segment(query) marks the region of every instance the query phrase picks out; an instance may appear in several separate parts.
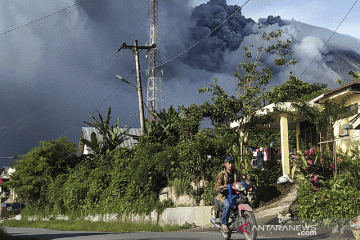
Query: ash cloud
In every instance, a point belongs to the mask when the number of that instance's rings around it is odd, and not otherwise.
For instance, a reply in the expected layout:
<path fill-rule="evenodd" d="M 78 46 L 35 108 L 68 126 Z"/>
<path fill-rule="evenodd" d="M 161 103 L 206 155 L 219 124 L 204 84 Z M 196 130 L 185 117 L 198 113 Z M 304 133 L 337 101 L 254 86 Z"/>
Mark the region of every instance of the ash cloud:
<path fill-rule="evenodd" d="M 39 141 L 54 139 L 64 134 L 75 143 L 79 141 L 81 126 L 85 126 L 81 121 L 91 121 L 90 114 L 96 115 L 96 110 L 106 115 L 108 107 L 112 107 L 113 121 L 120 117 L 122 126 L 128 121 L 130 127 L 139 127 L 137 94 L 134 88 L 118 81 L 115 76 L 120 75 L 135 83 L 135 74 L 130 75 L 135 68 L 134 56 L 130 50 L 123 50 L 116 57 L 116 50 L 125 42 L 131 46 L 136 38 L 141 46 L 149 42 L 149 16 L 150 8 L 148 0 L 129 1 L 125 0 L 87 0 L 77 6 L 30 25 L 0 36 L 0 64 L 2 72 L 0 80 L 2 86 L 0 90 L 0 152 L 2 156 L 11 156 L 15 154 L 22 154 L 39 145 Z M 294 57 L 298 59 L 298 64 L 293 67 L 279 70 L 272 84 L 278 85 L 287 80 L 290 70 L 298 77 L 309 63 L 312 52 L 317 51 L 333 32 L 294 21 L 286 21 L 286 26 L 279 17 L 267 17 L 262 30 L 258 30 L 256 22 L 242 15 L 240 11 L 218 30 L 184 55 L 164 65 L 163 88 L 164 101 L 162 107 L 167 108 L 171 105 L 201 103 L 210 97 L 198 94 L 196 89 L 206 86 L 217 76 L 225 90 L 232 94 L 234 86 L 232 74 L 244 57 L 243 46 L 251 44 L 261 45 L 261 31 L 276 31 L 281 28 L 284 32 L 283 39 L 290 38 L 293 42 Z M 228 6 L 225 0 L 213 0 L 192 9 L 188 4 L 191 0 L 167 0 L 159 2 L 159 45 L 163 62 L 174 57 L 205 36 L 236 10 L 239 6 Z M 0 30 L 5 31 L 35 20 L 76 3 L 68 0 L 50 1 L 43 0 L 31 1 L 12 0 L 0 2 Z M 327 50 L 322 52 L 301 79 L 309 82 L 320 81 L 335 82 L 339 76 L 326 65 L 335 47 L 337 55 L 345 46 L 360 53 L 360 43 L 351 37 L 335 34 L 328 44 Z M 148 65 L 144 50 L 140 55 L 142 70 L 146 70 Z M 146 97 L 146 74 L 143 73 L 143 90 Z M 262 62 L 271 65 L 272 55 Z"/>
<path fill-rule="evenodd" d="M 272 25 L 277 23 L 279 27 L 281 27 L 287 25 L 285 22 L 285 21 L 282 20 L 280 16 L 272 17 L 274 16 L 270 15 L 266 18 L 259 18 L 258 22 L 265 26 Z"/>
<path fill-rule="evenodd" d="M 255 23 L 251 18 L 246 18 L 242 15 L 240 10 L 235 14 L 224 24 L 217 30 L 195 47 L 188 53 L 184 60 L 188 65 L 213 72 L 221 70 L 221 66 L 223 62 L 224 52 L 227 50 L 233 51 L 238 49 L 244 37 L 251 34 L 251 25 Z M 226 4 L 226 0 L 211 0 L 207 3 L 195 7 L 192 13 L 191 18 L 195 25 L 189 28 L 189 39 L 185 42 L 186 46 L 191 46 L 200 40 L 212 31 L 240 7 L 236 5 L 230 6 Z"/>

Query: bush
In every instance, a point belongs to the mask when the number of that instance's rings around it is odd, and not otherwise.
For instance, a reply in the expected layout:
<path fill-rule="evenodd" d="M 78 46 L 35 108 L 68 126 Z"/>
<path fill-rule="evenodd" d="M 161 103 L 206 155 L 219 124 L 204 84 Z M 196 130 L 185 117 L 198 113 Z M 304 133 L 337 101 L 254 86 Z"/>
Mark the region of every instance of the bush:
<path fill-rule="evenodd" d="M 322 171 L 317 171 L 318 175 L 312 177 L 310 182 L 308 178 L 302 178 L 301 185 L 298 191 L 298 201 L 299 217 L 303 219 L 309 219 L 323 223 L 325 219 L 330 219 L 333 223 L 348 224 L 348 220 L 360 215 L 360 188 L 358 183 L 359 175 L 359 164 L 360 156 L 358 155 L 351 157 L 349 155 L 342 153 L 337 153 L 338 176 L 333 175 L 329 176 L 329 172 L 332 173 L 331 169 L 333 165 L 328 166 L 329 169 L 323 169 L 324 175 L 320 175 Z M 320 181 L 316 179 L 323 179 L 323 182 L 314 190 L 314 182 Z"/>
<path fill-rule="evenodd" d="M 203 198 L 205 205 L 208 206 L 214 205 L 214 199 L 218 194 L 215 190 L 215 181 L 210 181 L 212 182 L 208 182 L 206 187 L 204 191 Z"/>

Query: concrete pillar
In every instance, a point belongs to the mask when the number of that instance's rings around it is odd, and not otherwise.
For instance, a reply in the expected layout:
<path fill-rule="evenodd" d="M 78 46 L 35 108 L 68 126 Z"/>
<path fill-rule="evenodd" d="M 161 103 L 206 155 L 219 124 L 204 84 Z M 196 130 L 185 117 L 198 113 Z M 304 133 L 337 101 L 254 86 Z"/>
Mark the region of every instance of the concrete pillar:
<path fill-rule="evenodd" d="M 300 150 L 300 122 L 297 122 L 296 125 L 296 149 L 298 153 Z"/>
<path fill-rule="evenodd" d="M 289 153 L 289 149 L 288 130 L 288 114 L 284 113 L 286 114 L 280 114 L 280 120 L 281 140 L 281 150 L 282 164 L 283 174 L 287 174 L 290 175 Z"/>

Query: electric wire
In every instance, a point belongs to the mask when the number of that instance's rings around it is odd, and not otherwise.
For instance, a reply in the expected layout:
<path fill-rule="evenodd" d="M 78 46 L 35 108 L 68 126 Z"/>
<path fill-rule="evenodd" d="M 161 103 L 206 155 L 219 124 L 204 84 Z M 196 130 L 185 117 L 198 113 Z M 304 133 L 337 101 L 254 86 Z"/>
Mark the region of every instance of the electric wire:
<path fill-rule="evenodd" d="M 103 100 L 103 101 L 94 108 L 94 110 L 90 112 L 90 114 L 94 112 L 105 102 L 122 86 L 122 84 L 118 84 L 120 85 L 115 89 L 104 99 Z M 65 132 L 59 136 L 61 137 L 65 135 L 73 129 L 74 129 L 76 125 L 73 126 Z M 133 74 L 137 71 L 136 70 L 135 68 L 125 79 L 127 79 Z M 83 122 L 78 122 L 81 123 Z"/>
<path fill-rule="evenodd" d="M 8 30 L 4 32 L 0 33 L 0 36 L 13 31 L 18 29 L 29 25 L 45 19 L 49 17 L 59 13 L 70 8 L 75 6 L 87 0 L 82 0 L 74 4 L 60 10 L 51 14 L 45 16 L 33 21 L 27 23 L 12 29 Z"/>
<path fill-rule="evenodd" d="M 162 38 L 166 36 L 168 34 L 175 29 L 175 28 L 185 17 L 181 18 L 167 33 L 162 36 Z M 197 6 L 202 0 L 200 0 L 193 6 Z M 178 12 L 178 14 L 180 10 L 179 8 Z"/>
<path fill-rule="evenodd" d="M 111 53 L 107 55 L 114 55 L 114 56 L 107 58 L 104 63 L 94 69 L 91 73 L 87 74 L 83 77 L 82 76 L 82 81 L 80 81 L 73 86 L 63 97 L 64 98 L 68 97 L 70 94 L 75 93 L 79 86 L 80 87 L 84 87 L 79 85 L 84 84 L 85 80 L 94 74 L 101 68 L 109 62 L 115 59 L 116 57 L 115 53 L 112 53 L 115 51 L 111 51 Z M 39 110 L 29 115 L 28 115 L 21 119 L 13 123 L 6 126 L 0 128 L 0 130 L 6 129 L 22 122 L 49 109 L 49 107 L 46 107 L 41 110 Z M 0 132 L 0 134 L 15 131 L 43 121 L 41 118 L 40 120 L 29 124 L 27 124 L 18 128 L 13 129 L 6 131 L 4 131 Z M 135 31 L 128 38 L 132 38 L 148 18 L 147 16 L 146 18 L 144 18 L 139 27 L 137 27 Z M 75 79 L 79 79 L 77 77 L 82 75 L 82 72 L 75 77 Z M 75 4 L 64 9 L 60 11 L 62 11 L 67 9 L 77 4 Z M 61 104 L 62 101 L 57 102 Z M 40 19 L 43 19 L 47 17 L 44 17 Z M 25 25 L 29 25 L 31 23 L 29 23 Z M 76 3 L 79 4 L 80 2 Z M 12 30 L 7 31 L 8 32 Z"/>
<path fill-rule="evenodd" d="M 33 116 L 45 111 L 45 110 L 49 109 L 45 107 L 43 109 L 39 110 L 36 111 L 15 122 L 2 127 L 0 129 L 1 130 L 11 127 L 20 123 L 32 117 Z M 29 25 L 38 21 L 46 18 L 60 12 L 68 9 L 82 2 L 86 1 L 87 0 L 83 0 L 79 2 L 65 8 L 52 14 L 47 15 L 39 19 L 28 23 L 13 29 L 7 31 L 2 33 L 1 35 L 15 30 L 25 26 L 28 25 Z M 17 130 L 34 124 L 43 121 L 41 120 L 30 124 L 28 124 L 12 130 L 0 132 L 0 134 L 3 133 L 5 133 Z M 40 55 L 35 59 L 37 60 L 41 55 Z M 55 36 L 54 38 L 56 38 Z"/>
<path fill-rule="evenodd" d="M 236 10 L 226 19 L 215 28 L 209 33 L 197 42 L 190 47 L 174 57 L 157 66 L 153 67 L 153 69 L 158 68 L 172 61 L 181 56 L 193 48 L 204 40 L 208 37 L 214 32 L 218 29 L 224 24 L 234 15 L 242 9 L 250 0 L 247 0 L 245 3 Z"/>
<path fill-rule="evenodd" d="M 159 65 L 153 68 L 157 68 L 162 66 L 174 60 L 187 52 L 193 48 L 204 40 L 223 25 L 225 23 L 234 15 L 244 7 L 251 0 L 247 0 L 246 2 L 235 11 L 226 19 L 208 34 L 201 39 L 193 45 L 181 53 L 174 57 Z M 82 1 L 63 9 L 55 13 L 46 16 L 42 18 L 23 25 L 11 30 L 9 30 L 1 34 L 0 35 L 17 29 L 38 21 L 62 11 L 67 9 L 80 3 L 86 0 L 82 0 Z M 112 94 L 116 92 L 121 85 L 120 85 L 97 106 L 99 106 L 105 102 Z M 62 136 L 72 130 L 75 126 L 73 126 L 73 127 L 61 135 Z M 105 65 L 107 62 L 98 67 L 97 69 Z M 133 35 L 138 31 L 138 27 L 135 32 L 131 35 Z M 89 76 L 96 72 L 94 71 L 93 71 Z M 164 35 L 166 35 L 171 31 L 169 31 Z M 112 59 L 115 58 L 114 56 Z M 4 133 L 2 132 L 0 132 L 0 133 Z M 10 131 L 5 131 L 8 132 Z"/>
<path fill-rule="evenodd" d="M 330 40 L 344 21 L 348 15 L 354 7 L 358 1 L 358 0 L 355 1 L 355 2 L 345 16 L 334 31 L 333 32 L 329 38 L 325 43 L 321 49 L 320 49 L 316 55 L 309 64 L 304 70 L 299 77 L 300 80 L 301 77 L 307 70 L 310 66 L 315 60 L 316 58 L 321 52 L 325 47 Z"/>

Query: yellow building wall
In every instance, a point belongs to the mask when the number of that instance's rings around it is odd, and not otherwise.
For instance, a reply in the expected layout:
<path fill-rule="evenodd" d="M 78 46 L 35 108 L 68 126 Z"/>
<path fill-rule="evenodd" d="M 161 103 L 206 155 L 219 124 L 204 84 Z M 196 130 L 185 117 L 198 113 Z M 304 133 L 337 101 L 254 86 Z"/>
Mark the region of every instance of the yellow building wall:
<path fill-rule="evenodd" d="M 346 137 L 339 137 L 340 134 L 345 134 L 346 132 L 343 128 L 344 123 L 345 124 L 350 124 L 350 122 L 349 121 L 356 115 L 352 115 L 352 116 L 342 119 L 336 122 L 334 126 L 334 135 L 336 140 L 337 138 L 336 145 L 337 150 L 341 150 L 345 152 L 352 149 L 360 150 L 360 130 L 356 130 L 352 129 L 348 130 L 350 136 Z M 359 105 L 360 101 L 360 95 L 356 94 L 352 94 L 354 95 L 350 95 L 349 100 L 348 100 L 346 105 L 351 105 L 355 103 Z M 358 114 L 359 112 L 360 106 L 359 108 L 358 106 Z M 355 127 L 354 124 L 353 127 Z"/>

